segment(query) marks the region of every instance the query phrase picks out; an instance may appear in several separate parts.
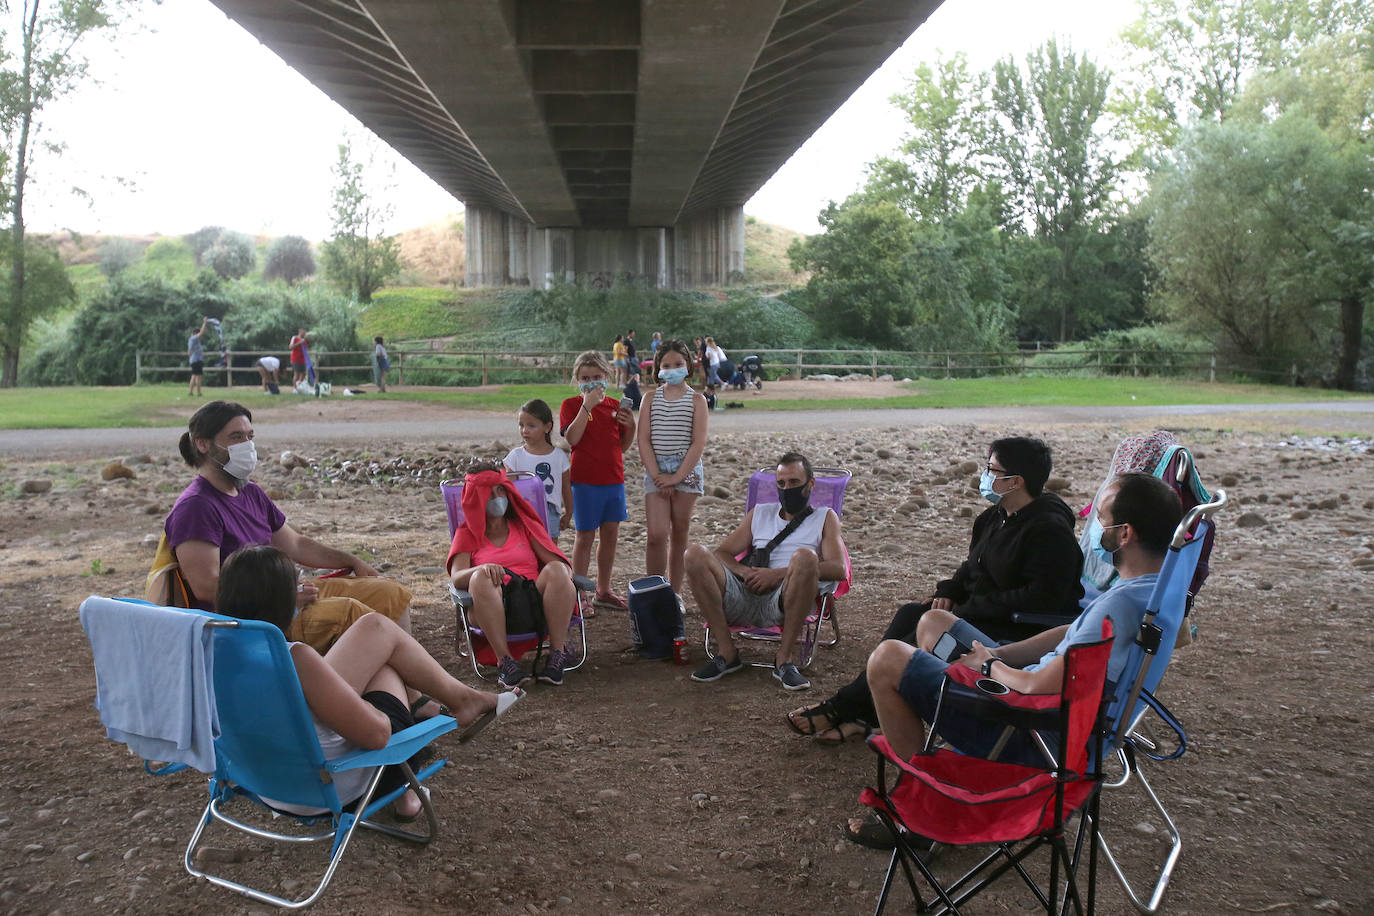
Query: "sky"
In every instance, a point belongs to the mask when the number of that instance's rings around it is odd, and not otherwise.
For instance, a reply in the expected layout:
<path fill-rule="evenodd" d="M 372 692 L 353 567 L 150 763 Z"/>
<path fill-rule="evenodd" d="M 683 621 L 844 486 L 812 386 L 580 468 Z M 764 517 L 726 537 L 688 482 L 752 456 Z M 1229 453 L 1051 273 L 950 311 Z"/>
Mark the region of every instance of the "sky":
<path fill-rule="evenodd" d="M 26 204 L 27 222 L 34 231 L 69 229 L 89 233 L 179 235 L 210 224 L 266 235 L 297 234 L 316 241 L 328 237 L 331 172 L 341 138 L 371 136 L 356 120 L 205 0 L 173 0 L 140 6 L 138 27 L 122 33 L 116 42 L 88 49 L 99 83 L 50 108 L 42 141 L 63 143 L 64 152 L 39 151 Z M 973 69 L 984 69 L 1008 53 L 1018 58 L 1053 36 L 1110 68 L 1115 37 L 1135 13 L 1135 4 L 1119 0 L 946 0 L 927 21 L 801 148 L 745 206 L 746 214 L 808 234 L 819 230 L 815 215 L 831 200 L 842 200 L 862 184 L 866 163 L 895 151 L 904 133 L 903 117 L 889 102 L 919 63 L 963 51 Z M 401 231 L 461 211 L 461 204 L 399 156 L 380 145 L 376 179 L 387 182 L 394 212 L 387 231 Z"/>

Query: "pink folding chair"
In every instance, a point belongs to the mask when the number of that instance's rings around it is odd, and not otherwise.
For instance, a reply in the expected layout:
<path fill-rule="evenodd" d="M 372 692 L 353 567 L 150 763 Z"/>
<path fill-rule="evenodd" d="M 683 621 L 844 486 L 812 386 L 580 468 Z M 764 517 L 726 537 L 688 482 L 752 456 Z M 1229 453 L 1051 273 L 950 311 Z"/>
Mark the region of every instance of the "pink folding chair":
<path fill-rule="evenodd" d="M 450 584 L 450 596 L 455 606 L 461 638 L 457 647 L 458 655 L 468 657 L 477 676 L 485 680 L 491 676 L 482 669 L 496 667 L 499 661 L 480 628 L 471 622 L 469 615 L 473 600 L 471 594 Z M 587 656 L 586 628 L 582 610 L 585 597 L 594 590 L 594 583 L 586 577 L 573 575 L 573 582 L 579 593 L 579 601 L 569 626 L 569 646 L 575 647 L 576 661 L 564 668 L 571 671 L 581 667 Z M 547 518 L 546 497 L 543 482 L 532 473 L 507 470 L 507 475 L 521 496 L 527 500 L 541 518 Z M 464 517 L 461 502 L 464 479 L 455 478 L 442 481 L 440 487 L 443 494 L 451 539 Z M 548 646 L 548 639 L 537 633 L 507 633 L 507 641 L 512 657 L 518 660 L 531 651 L 542 653 Z"/>
<path fill-rule="evenodd" d="M 847 593 L 851 586 L 852 569 L 847 549 L 843 544 L 845 577 L 831 586 L 824 584 L 817 596 L 814 609 L 808 616 L 799 637 L 798 667 L 805 668 L 811 663 L 817 646 L 832 648 L 840 639 L 837 617 L 837 599 Z M 852 476 L 851 472 L 842 468 L 817 467 L 813 470 L 814 484 L 809 503 L 816 509 L 829 508 L 842 517 L 845 490 Z M 746 500 L 746 511 L 759 505 L 778 504 L 776 468 L 762 468 L 750 477 Z M 755 627 L 731 626 L 731 633 L 744 639 L 775 643 L 781 641 L 781 627 Z M 710 627 L 705 624 L 704 649 L 708 657 L 714 657 Z M 773 668 L 772 663 L 750 662 L 753 667 Z M 828 637 L 822 637 L 823 630 L 828 628 Z"/>

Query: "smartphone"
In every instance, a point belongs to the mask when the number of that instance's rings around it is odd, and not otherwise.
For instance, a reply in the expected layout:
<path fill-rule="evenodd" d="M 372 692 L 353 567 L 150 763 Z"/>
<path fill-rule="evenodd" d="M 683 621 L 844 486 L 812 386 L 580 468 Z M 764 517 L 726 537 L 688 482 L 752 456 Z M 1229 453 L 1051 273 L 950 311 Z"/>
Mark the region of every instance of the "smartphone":
<path fill-rule="evenodd" d="M 961 643 L 952 633 L 947 631 L 938 640 L 932 652 L 934 656 L 947 663 L 954 661 L 971 650 L 972 646 Z"/>

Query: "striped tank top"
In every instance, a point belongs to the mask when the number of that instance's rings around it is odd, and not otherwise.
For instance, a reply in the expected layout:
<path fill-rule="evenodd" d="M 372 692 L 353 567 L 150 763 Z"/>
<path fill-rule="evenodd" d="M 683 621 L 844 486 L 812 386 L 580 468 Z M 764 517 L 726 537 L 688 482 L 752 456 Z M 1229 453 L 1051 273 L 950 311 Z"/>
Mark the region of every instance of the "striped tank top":
<path fill-rule="evenodd" d="M 691 446 L 695 403 L 694 392 L 689 388 L 678 400 L 670 401 L 664 397 L 664 386 L 659 386 L 656 390 L 652 406 L 650 421 L 651 445 L 656 456 L 683 456 Z"/>

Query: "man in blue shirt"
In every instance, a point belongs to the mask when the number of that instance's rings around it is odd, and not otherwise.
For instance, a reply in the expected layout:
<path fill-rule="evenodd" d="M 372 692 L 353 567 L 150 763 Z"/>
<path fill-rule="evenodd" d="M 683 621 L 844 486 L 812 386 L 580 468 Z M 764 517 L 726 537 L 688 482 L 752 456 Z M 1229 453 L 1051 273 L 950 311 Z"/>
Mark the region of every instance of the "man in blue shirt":
<path fill-rule="evenodd" d="M 967 622 L 945 611 L 932 610 L 923 615 L 917 627 L 917 648 L 898 640 L 885 640 L 869 657 L 868 674 L 881 729 L 896 753 L 908 760 L 925 745 L 925 723 L 933 717 L 946 663 L 931 653 L 940 637 L 948 631 L 962 646 L 972 646 L 958 661 L 1022 693 L 1058 693 L 1063 684 L 1063 654 L 1069 646 L 1100 640 L 1104 618 L 1112 619 L 1114 640 L 1106 678 L 1114 684 L 1119 679 L 1182 511 L 1178 496 L 1168 484 L 1148 474 L 1130 473 L 1119 476 L 1105 491 L 1095 507 L 1103 529 L 1102 546 L 1120 575 L 1112 587 L 1089 604 L 1074 622 L 1019 641 L 1000 646 Z M 941 721 L 941 736 L 962 752 L 985 756 L 1001 734 L 1003 725 L 971 719 L 954 722 Z M 998 759 L 1040 765 L 1044 762 L 1032 743 L 1011 741 Z"/>
<path fill-rule="evenodd" d="M 202 382 L 205 361 L 201 337 L 206 329 L 208 322 L 208 317 L 204 317 L 200 329 L 192 331 L 188 339 L 188 360 L 191 372 L 189 392 L 189 396 L 203 395 Z"/>

